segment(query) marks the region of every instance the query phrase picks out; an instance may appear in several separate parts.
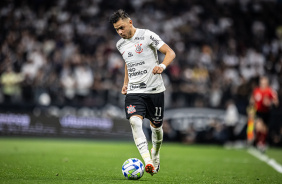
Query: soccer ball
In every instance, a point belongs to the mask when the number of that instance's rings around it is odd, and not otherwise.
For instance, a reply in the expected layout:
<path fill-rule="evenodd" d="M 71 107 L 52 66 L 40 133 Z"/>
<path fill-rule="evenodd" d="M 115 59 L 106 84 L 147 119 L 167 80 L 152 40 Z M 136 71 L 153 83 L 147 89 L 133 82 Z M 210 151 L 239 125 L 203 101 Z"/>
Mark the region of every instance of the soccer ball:
<path fill-rule="evenodd" d="M 140 179 L 143 176 L 144 172 L 144 166 L 142 162 L 139 159 L 135 158 L 130 158 L 123 163 L 122 168 L 122 172 L 125 177 L 126 178 L 130 180 L 136 180 Z"/>

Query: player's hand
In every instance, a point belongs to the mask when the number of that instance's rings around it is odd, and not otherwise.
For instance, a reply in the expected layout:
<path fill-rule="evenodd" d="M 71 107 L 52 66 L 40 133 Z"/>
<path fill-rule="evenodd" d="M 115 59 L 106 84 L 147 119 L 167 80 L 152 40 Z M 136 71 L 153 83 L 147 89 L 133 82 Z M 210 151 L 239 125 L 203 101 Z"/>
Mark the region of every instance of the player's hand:
<path fill-rule="evenodd" d="M 155 74 L 161 74 L 162 73 L 164 69 L 163 68 L 159 66 L 155 66 L 153 69 L 152 73 Z"/>
<path fill-rule="evenodd" d="M 128 94 L 127 93 L 127 85 L 124 85 L 122 88 L 121 93 L 124 95 Z"/>

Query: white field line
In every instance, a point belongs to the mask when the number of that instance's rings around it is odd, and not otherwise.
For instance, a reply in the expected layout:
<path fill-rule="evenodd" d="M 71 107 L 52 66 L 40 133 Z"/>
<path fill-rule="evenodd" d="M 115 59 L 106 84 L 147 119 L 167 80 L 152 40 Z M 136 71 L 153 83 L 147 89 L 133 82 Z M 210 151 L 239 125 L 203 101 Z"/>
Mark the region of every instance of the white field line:
<path fill-rule="evenodd" d="M 253 149 L 248 149 L 248 153 L 252 155 L 262 161 L 266 163 L 273 168 L 278 172 L 282 174 L 282 166 L 273 159 L 268 157 L 268 156 L 263 154 L 257 150 L 252 148 Z"/>

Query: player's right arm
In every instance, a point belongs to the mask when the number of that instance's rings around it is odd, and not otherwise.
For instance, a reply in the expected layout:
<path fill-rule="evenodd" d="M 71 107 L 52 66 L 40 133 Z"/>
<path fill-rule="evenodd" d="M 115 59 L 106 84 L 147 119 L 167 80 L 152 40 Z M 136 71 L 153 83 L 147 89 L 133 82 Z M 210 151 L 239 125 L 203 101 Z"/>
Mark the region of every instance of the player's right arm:
<path fill-rule="evenodd" d="M 128 82 L 129 81 L 128 78 L 128 73 L 127 66 L 125 63 L 125 71 L 124 78 L 124 82 L 121 92 L 124 96 L 125 95 L 127 94 L 127 90 Z"/>

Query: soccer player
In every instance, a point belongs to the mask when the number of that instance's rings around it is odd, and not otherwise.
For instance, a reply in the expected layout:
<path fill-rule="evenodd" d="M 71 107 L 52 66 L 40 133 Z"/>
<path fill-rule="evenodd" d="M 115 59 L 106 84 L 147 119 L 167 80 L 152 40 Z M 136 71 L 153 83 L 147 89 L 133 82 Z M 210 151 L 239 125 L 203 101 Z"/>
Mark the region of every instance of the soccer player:
<path fill-rule="evenodd" d="M 263 76 L 262 78 L 261 76 L 259 83 L 259 87 L 255 88 L 252 93 L 251 99 L 250 100 L 250 104 L 254 106 L 256 111 L 255 130 L 255 143 L 257 147 L 260 151 L 264 152 L 266 147 L 266 140 L 268 131 L 268 127 L 270 117 L 271 107 L 273 105 L 277 106 L 279 105 L 279 101 L 277 95 L 277 94 L 274 90 L 269 87 L 269 82 L 267 77 Z"/>
<path fill-rule="evenodd" d="M 119 10 L 110 15 L 110 21 L 121 38 L 117 43 L 116 46 L 118 50 L 121 54 L 125 62 L 125 73 L 123 86 L 121 92 L 122 94 L 126 95 L 125 102 L 125 108 L 126 116 L 130 123 L 135 143 L 145 163 L 145 170 L 152 175 L 157 173 L 160 168 L 160 158 L 159 154 L 163 138 L 163 131 L 162 127 L 164 108 L 164 94 L 165 88 L 161 74 L 172 61 L 175 57 L 175 53 L 168 45 L 163 42 L 157 34 L 147 29 L 141 29 L 133 27 L 133 22 L 124 10 Z M 148 144 L 142 128 L 142 123 L 144 118 L 148 118 L 150 121 L 150 125 L 152 132 L 152 142 L 151 157 L 148 148 Z M 163 62 L 159 65 L 157 50 L 158 50 L 165 55 Z"/>

